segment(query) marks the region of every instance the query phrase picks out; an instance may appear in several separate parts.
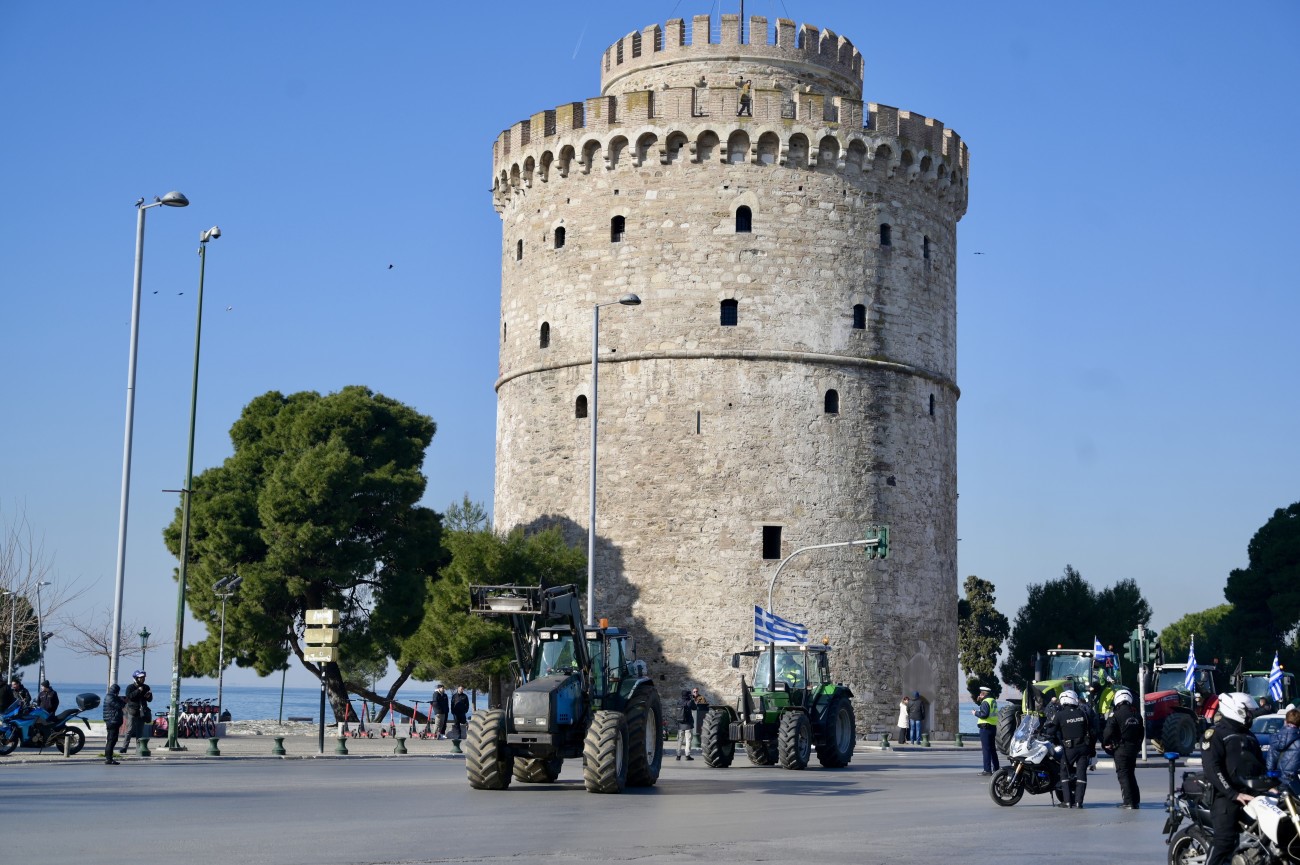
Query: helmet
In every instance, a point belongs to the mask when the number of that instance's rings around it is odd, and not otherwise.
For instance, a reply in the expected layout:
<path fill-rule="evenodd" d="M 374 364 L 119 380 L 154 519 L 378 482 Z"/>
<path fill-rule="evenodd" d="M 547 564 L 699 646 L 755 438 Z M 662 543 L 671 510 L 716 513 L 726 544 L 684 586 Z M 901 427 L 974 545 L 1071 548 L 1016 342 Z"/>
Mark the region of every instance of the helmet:
<path fill-rule="evenodd" d="M 1133 694 L 1127 688 L 1123 688 L 1116 691 L 1113 702 L 1116 706 L 1124 703 L 1133 704 Z"/>
<path fill-rule="evenodd" d="M 1218 694 L 1219 703 L 1218 708 L 1223 716 L 1242 724 L 1248 723 L 1255 708 L 1255 701 L 1249 694 L 1240 692 Z"/>
<path fill-rule="evenodd" d="M 1059 695 L 1059 701 L 1061 705 L 1067 705 L 1076 706 L 1080 703 L 1077 695 L 1073 690 L 1067 689 Z"/>
<path fill-rule="evenodd" d="M 142 669 L 137 669 L 132 673 L 133 678 L 142 678 L 146 677 L 146 671 Z"/>

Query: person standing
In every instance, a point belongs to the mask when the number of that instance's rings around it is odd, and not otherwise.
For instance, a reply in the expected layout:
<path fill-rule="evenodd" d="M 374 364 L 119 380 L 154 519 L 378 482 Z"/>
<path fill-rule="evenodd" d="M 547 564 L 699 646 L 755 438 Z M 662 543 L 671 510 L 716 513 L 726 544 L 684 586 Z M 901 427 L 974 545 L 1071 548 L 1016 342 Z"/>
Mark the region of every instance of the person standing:
<path fill-rule="evenodd" d="M 904 745 L 908 743 L 909 721 L 909 698 L 904 694 L 899 704 L 899 712 L 897 720 L 897 744 Z"/>
<path fill-rule="evenodd" d="M 137 739 L 147 738 L 145 724 L 151 721 L 149 704 L 153 697 L 152 692 L 146 681 L 146 671 L 139 669 L 133 672 L 133 682 L 127 688 L 125 695 L 125 712 L 127 723 L 126 735 L 120 753 L 125 754 L 133 737 Z"/>
<path fill-rule="evenodd" d="M 1114 709 L 1107 721 L 1102 736 L 1103 748 L 1113 756 L 1122 799 L 1121 808 L 1137 810 L 1140 806 L 1140 793 L 1135 775 L 1136 762 L 1143 737 L 1144 720 L 1134 705 L 1133 693 L 1124 687 L 1117 691 L 1114 698 Z"/>
<path fill-rule="evenodd" d="M 738 83 L 739 93 L 739 104 L 737 116 L 753 116 L 752 107 L 752 80 L 741 79 Z"/>
<path fill-rule="evenodd" d="M 58 712 L 59 698 L 57 691 L 54 690 L 47 679 L 41 682 L 37 698 L 37 705 L 42 709 L 52 718 Z"/>
<path fill-rule="evenodd" d="M 1300 770 L 1300 709 L 1292 708 L 1285 715 L 1284 726 L 1272 735 L 1269 751 L 1267 757 L 1267 768 L 1270 775 L 1275 775 L 1297 792 L 1298 774 Z"/>
<path fill-rule="evenodd" d="M 1205 775 L 1213 789 L 1211 809 L 1212 839 L 1206 865 L 1225 865 L 1231 859 L 1239 840 L 1238 826 L 1243 806 L 1254 798 L 1247 785 L 1249 781 L 1265 774 L 1266 769 L 1261 748 L 1248 726 L 1255 706 L 1254 700 L 1248 693 L 1235 692 L 1218 694 L 1220 718 L 1214 725 L 1212 735 L 1202 751 L 1202 763 Z"/>
<path fill-rule="evenodd" d="M 118 765 L 119 761 L 114 758 L 114 752 L 123 720 L 124 701 L 120 695 L 120 685 L 114 684 L 108 688 L 103 702 L 102 713 L 106 730 L 106 742 L 104 751 L 105 763 L 111 765 Z"/>
<path fill-rule="evenodd" d="M 1048 738 L 1062 748 L 1060 759 L 1060 778 L 1058 788 L 1061 807 L 1082 808 L 1086 793 L 1088 764 L 1096 746 L 1088 714 L 1080 707 L 1078 696 L 1073 690 L 1066 688 L 1059 697 L 1059 708 L 1046 726 L 1045 731 Z"/>
<path fill-rule="evenodd" d="M 920 744 L 926 719 L 926 702 L 918 691 L 914 691 L 908 706 L 909 736 L 913 744 Z"/>
<path fill-rule="evenodd" d="M 982 776 L 990 776 L 1001 767 L 995 745 L 995 737 L 998 721 L 997 700 L 993 697 L 989 686 L 980 686 L 977 707 L 971 712 L 977 719 L 977 725 L 980 737 L 983 765 Z"/>
<path fill-rule="evenodd" d="M 690 690 L 683 689 L 681 693 L 681 701 L 679 707 L 678 730 L 678 743 L 676 759 L 680 762 L 684 755 L 686 760 L 692 761 L 690 741 L 694 726 L 695 701 Z"/>
<path fill-rule="evenodd" d="M 694 717 L 694 736 L 693 743 L 694 747 L 698 749 L 701 741 L 703 726 L 708 710 L 708 700 L 700 692 L 698 688 L 693 688 L 691 693 L 695 704 L 693 711 Z"/>
<path fill-rule="evenodd" d="M 465 739 L 467 719 L 470 712 L 470 702 L 463 686 L 458 686 L 455 693 L 451 696 L 449 707 L 453 723 L 452 739 L 457 740 Z"/>
<path fill-rule="evenodd" d="M 13 697 L 13 702 L 19 703 L 19 709 L 17 715 L 20 719 L 31 707 L 31 696 L 29 692 L 22 683 L 21 678 L 15 673 L 10 680 L 9 687 Z"/>
<path fill-rule="evenodd" d="M 433 706 L 435 726 L 434 731 L 435 740 L 444 739 L 449 711 L 449 698 L 443 685 L 439 683 L 435 689 L 433 696 Z"/>

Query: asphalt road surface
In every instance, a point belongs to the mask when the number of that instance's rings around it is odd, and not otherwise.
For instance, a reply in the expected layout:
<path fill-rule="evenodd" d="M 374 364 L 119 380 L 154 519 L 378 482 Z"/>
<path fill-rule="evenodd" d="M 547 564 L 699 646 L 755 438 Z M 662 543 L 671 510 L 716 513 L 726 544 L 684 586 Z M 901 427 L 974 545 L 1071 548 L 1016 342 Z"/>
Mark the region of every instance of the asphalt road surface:
<path fill-rule="evenodd" d="M 1160 767 L 1138 771 L 1145 804 L 1138 812 L 1117 809 L 1118 791 L 1113 771 L 1093 772 L 1084 811 L 1052 809 L 1047 796 L 1027 796 L 1013 808 L 996 807 L 988 796 L 988 779 L 978 775 L 979 749 L 888 752 L 860 750 L 847 770 L 752 768 L 742 757 L 728 770 L 709 769 L 701 760 L 677 762 L 667 755 L 658 787 L 613 795 L 589 795 L 581 784 L 579 764 L 571 760 L 555 785 L 514 784 L 505 792 L 471 791 L 460 758 L 417 756 L 375 758 L 128 760 L 118 767 L 89 762 L 0 762 L 0 845 L 5 863 L 116 865 L 241 865 L 246 862 L 292 865 L 412 865 L 416 863 L 754 862 L 919 865 L 955 862 L 1040 863 L 1159 863 L 1165 861 L 1162 802 L 1168 773 Z"/>

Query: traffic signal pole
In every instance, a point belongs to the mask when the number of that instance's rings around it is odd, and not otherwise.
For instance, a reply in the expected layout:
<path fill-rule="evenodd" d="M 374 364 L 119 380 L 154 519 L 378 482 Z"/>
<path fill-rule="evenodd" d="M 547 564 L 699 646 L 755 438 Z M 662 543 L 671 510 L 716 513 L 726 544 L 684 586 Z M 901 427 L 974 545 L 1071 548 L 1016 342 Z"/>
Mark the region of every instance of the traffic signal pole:
<path fill-rule="evenodd" d="M 1142 760 L 1147 761 L 1147 712 L 1145 700 L 1146 690 L 1146 679 L 1148 672 L 1148 653 L 1146 637 L 1146 630 L 1144 624 L 1139 623 L 1137 631 L 1138 635 L 1138 647 L 1140 662 L 1138 670 L 1139 704 L 1141 708 L 1143 721 Z"/>

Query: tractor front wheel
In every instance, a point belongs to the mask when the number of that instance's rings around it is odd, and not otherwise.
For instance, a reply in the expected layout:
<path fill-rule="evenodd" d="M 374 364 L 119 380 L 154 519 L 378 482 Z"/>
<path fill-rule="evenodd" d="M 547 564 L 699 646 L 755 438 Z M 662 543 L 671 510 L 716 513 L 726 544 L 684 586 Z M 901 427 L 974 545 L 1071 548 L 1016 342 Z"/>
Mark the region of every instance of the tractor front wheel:
<path fill-rule="evenodd" d="M 764 766 L 776 765 L 778 758 L 778 749 L 776 741 L 746 741 L 744 745 L 747 757 L 753 765 Z"/>
<path fill-rule="evenodd" d="M 788 711 L 781 716 L 778 737 L 778 758 L 781 766 L 786 769 L 801 770 L 807 767 L 811 755 L 812 737 L 811 724 L 807 715 L 800 711 Z"/>
<path fill-rule="evenodd" d="M 724 709 L 711 709 L 706 713 L 701 732 L 701 748 L 703 758 L 707 765 L 713 768 L 725 768 L 732 764 L 735 754 L 735 742 L 730 739 L 730 714 Z"/>
<path fill-rule="evenodd" d="M 507 725 L 505 712 L 499 708 L 473 714 L 469 725 L 465 748 L 465 761 L 468 780 L 473 789 L 503 790 L 509 786 L 513 773 L 513 760 L 506 754 Z"/>
<path fill-rule="evenodd" d="M 1190 715 L 1179 712 L 1171 715 L 1165 719 L 1161 733 L 1161 741 L 1165 750 L 1176 751 L 1183 756 L 1192 754 L 1196 745 L 1197 735 L 1196 723 Z"/>
<path fill-rule="evenodd" d="M 635 787 L 649 787 L 655 785 L 661 770 L 663 754 L 663 741 L 660 735 L 661 703 L 656 690 L 651 687 L 642 687 L 629 703 L 626 716 L 628 732 L 628 752 L 627 785 Z"/>
<path fill-rule="evenodd" d="M 856 730 L 854 713 L 850 699 L 844 695 L 832 700 L 826 712 L 821 736 L 817 744 L 817 757 L 823 767 L 840 768 L 848 765 L 852 758 L 856 740 Z"/>
<path fill-rule="evenodd" d="M 618 712 L 602 710 L 595 713 L 584 742 L 584 783 L 587 790 L 594 793 L 622 793 L 627 783 L 627 757 L 628 729 L 625 715 Z"/>

